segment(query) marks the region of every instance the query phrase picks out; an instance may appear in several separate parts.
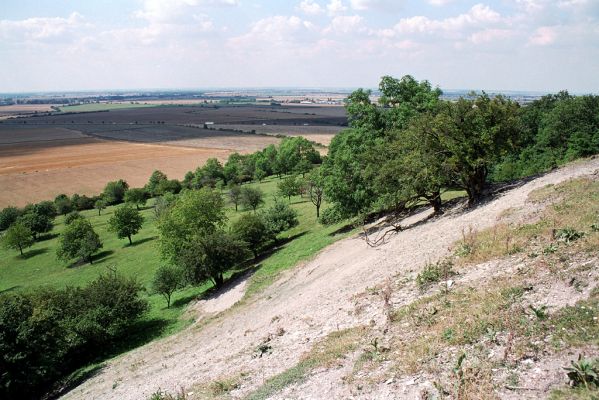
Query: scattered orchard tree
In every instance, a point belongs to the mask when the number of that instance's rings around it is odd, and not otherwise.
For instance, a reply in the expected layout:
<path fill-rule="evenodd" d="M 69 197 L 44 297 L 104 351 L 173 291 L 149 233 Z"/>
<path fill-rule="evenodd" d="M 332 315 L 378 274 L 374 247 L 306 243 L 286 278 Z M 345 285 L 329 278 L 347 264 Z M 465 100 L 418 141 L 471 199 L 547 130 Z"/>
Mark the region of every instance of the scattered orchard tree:
<path fill-rule="evenodd" d="M 20 215 L 19 209 L 15 207 L 10 206 L 5 208 L 0 211 L 0 231 L 6 230 L 17 220 Z"/>
<path fill-rule="evenodd" d="M 71 212 L 65 216 L 64 221 L 65 225 L 69 225 L 74 221 L 77 219 L 81 219 L 84 218 L 80 213 L 76 211 L 73 211 Z"/>
<path fill-rule="evenodd" d="M 127 203 L 134 204 L 139 211 L 140 206 L 145 206 L 147 199 L 147 195 L 146 191 L 142 188 L 133 188 L 125 191 L 124 201 Z"/>
<path fill-rule="evenodd" d="M 155 170 L 150 177 L 148 182 L 145 187 L 146 191 L 152 196 L 158 196 L 164 194 L 161 189 L 163 189 L 159 187 L 165 183 L 163 182 L 168 182 L 168 178 L 166 174 L 159 170 Z"/>
<path fill-rule="evenodd" d="M 296 176 L 292 175 L 285 178 L 277 184 L 278 191 L 281 195 L 287 197 L 289 201 L 291 201 L 291 197 L 300 194 L 300 189 L 301 183 Z"/>
<path fill-rule="evenodd" d="M 316 213 L 318 219 L 320 216 L 320 210 L 322 203 L 324 190 L 323 181 L 320 169 L 319 169 L 312 172 L 308 178 L 307 182 L 308 188 L 308 192 L 310 200 L 316 208 Z"/>
<path fill-rule="evenodd" d="M 286 203 L 281 201 L 275 201 L 275 204 L 262 213 L 262 216 L 265 226 L 274 239 L 278 233 L 291 229 L 299 224 L 298 216 L 297 212 Z"/>
<path fill-rule="evenodd" d="M 255 214 L 243 214 L 232 226 L 232 232 L 241 240 L 247 243 L 255 258 L 257 258 L 259 249 L 271 240 L 273 239 L 273 236 L 267 227 L 261 215 Z"/>
<path fill-rule="evenodd" d="M 132 244 L 131 236 L 138 233 L 142 226 L 144 219 L 138 210 L 128 205 L 124 205 L 116 209 L 113 215 L 108 222 L 109 230 L 116 233 L 118 238 L 128 238 L 130 244 Z"/>
<path fill-rule="evenodd" d="M 84 260 L 92 264 L 93 262 L 92 255 L 103 246 L 98 235 L 94 230 L 90 222 L 85 219 L 76 219 L 71 224 L 66 226 L 59 239 L 57 254 L 58 258 L 65 261 L 70 261 L 74 259 L 79 259 Z"/>
<path fill-rule="evenodd" d="M 125 193 L 129 187 L 126 181 L 122 180 L 117 181 L 109 182 L 104 189 L 102 196 L 109 205 L 119 204 L 123 202 Z"/>
<path fill-rule="evenodd" d="M 263 197 L 263 193 L 260 189 L 256 188 L 248 187 L 241 187 L 241 204 L 247 208 L 251 208 L 255 212 L 260 205 L 264 203 Z"/>
<path fill-rule="evenodd" d="M 5 248 L 18 250 L 23 257 L 23 249 L 30 247 L 34 243 L 33 236 L 31 231 L 28 227 L 21 223 L 18 222 L 11 225 L 2 236 L 1 241 Z"/>
<path fill-rule="evenodd" d="M 241 195 L 242 193 L 240 185 L 234 184 L 230 187 L 229 192 L 229 198 L 231 202 L 235 205 L 235 211 L 238 211 L 238 206 L 241 201 Z"/>
<path fill-rule="evenodd" d="M 183 271 L 178 267 L 165 265 L 160 267 L 159 267 L 154 276 L 152 283 L 152 291 L 163 296 L 164 296 L 167 302 L 167 308 L 170 308 L 171 298 L 172 294 L 181 287 L 183 287 L 184 281 Z"/>
<path fill-rule="evenodd" d="M 103 199 L 105 198 L 101 198 L 97 200 L 96 200 L 94 204 L 94 209 L 95 207 L 98 211 L 98 215 L 100 216 L 103 209 L 104 210 L 107 206 L 107 202 Z"/>
<path fill-rule="evenodd" d="M 59 215 L 65 215 L 71 211 L 72 211 L 73 207 L 72 203 L 69 197 L 65 194 L 61 194 L 55 197 L 54 203 L 57 211 Z"/>
<path fill-rule="evenodd" d="M 37 239 L 40 234 L 46 233 L 50 232 L 53 228 L 53 223 L 51 218 L 45 215 L 39 214 L 33 211 L 32 212 L 28 212 L 20 216 L 17 221 L 26 226 L 32 233 L 34 239 Z"/>

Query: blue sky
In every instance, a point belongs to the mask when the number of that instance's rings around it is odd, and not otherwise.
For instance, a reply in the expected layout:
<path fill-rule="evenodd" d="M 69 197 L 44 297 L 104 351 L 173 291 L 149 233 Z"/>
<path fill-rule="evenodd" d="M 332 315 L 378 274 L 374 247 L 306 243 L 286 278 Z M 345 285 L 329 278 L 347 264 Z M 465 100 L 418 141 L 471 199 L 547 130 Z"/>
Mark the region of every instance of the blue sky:
<path fill-rule="evenodd" d="M 104 0 L 100 1 L 52 0 L 3 0 L 0 10 L 0 92 L 150 88 L 267 87 L 376 87 L 381 76 L 410 74 L 446 89 L 529 90 L 548 92 L 566 89 L 580 93 L 599 92 L 599 0 L 420 0 Z"/>

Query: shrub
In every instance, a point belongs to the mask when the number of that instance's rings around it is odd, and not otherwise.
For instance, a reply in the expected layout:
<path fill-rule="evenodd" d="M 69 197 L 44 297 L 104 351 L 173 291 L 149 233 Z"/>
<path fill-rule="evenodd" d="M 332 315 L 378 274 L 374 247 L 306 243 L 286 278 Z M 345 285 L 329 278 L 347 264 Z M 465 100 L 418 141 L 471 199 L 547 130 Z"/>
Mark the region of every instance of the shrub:
<path fill-rule="evenodd" d="M 255 258 L 258 256 L 259 249 L 268 242 L 273 239 L 273 234 L 268 229 L 263 219 L 260 215 L 252 214 L 245 214 L 238 219 L 232 226 L 233 233 L 241 240 L 247 243 Z"/>
<path fill-rule="evenodd" d="M 287 204 L 283 202 L 277 201 L 274 205 L 262 213 L 262 217 L 268 231 L 275 235 L 281 232 L 291 229 L 299 224 L 298 215 L 296 211 Z"/>
<path fill-rule="evenodd" d="M 57 258 L 67 261 L 77 258 L 88 261 L 91 265 L 93 261 L 92 256 L 98 249 L 102 248 L 102 244 L 97 233 L 93 229 L 91 223 L 87 220 L 83 218 L 79 218 L 74 220 L 71 224 L 67 225 L 59 239 L 59 244 L 57 250 Z"/>
<path fill-rule="evenodd" d="M 584 237 L 585 233 L 576 230 L 572 228 L 565 228 L 556 230 L 554 234 L 554 238 L 560 241 L 564 242 L 568 244 L 581 238 Z"/>
<path fill-rule="evenodd" d="M 0 231 L 6 230 L 16 221 L 20 214 L 19 210 L 15 207 L 10 206 L 5 208 L 0 211 Z"/>
<path fill-rule="evenodd" d="M 172 266 L 161 266 L 155 273 L 152 283 L 152 290 L 156 293 L 164 296 L 167 302 L 167 308 L 170 308 L 171 296 L 175 291 L 183 286 L 183 274 L 180 268 Z"/>
<path fill-rule="evenodd" d="M 68 214 L 65 217 L 64 221 L 65 225 L 69 225 L 74 221 L 77 219 L 85 218 L 77 211 L 73 211 Z"/>
<path fill-rule="evenodd" d="M 255 211 L 257 207 L 264 203 L 263 197 L 263 193 L 260 189 L 249 187 L 243 187 L 241 190 L 241 203 L 244 207 L 253 209 Z"/>
<path fill-rule="evenodd" d="M 344 219 L 343 215 L 338 208 L 334 207 L 330 207 L 324 210 L 323 210 L 319 218 L 319 222 L 324 225 L 331 225 L 339 222 Z"/>
<path fill-rule="evenodd" d="M 426 265 L 422 271 L 417 275 L 416 280 L 417 284 L 421 290 L 425 289 L 434 283 L 438 282 L 456 274 L 453 270 L 453 263 L 450 259 L 446 259 L 433 264 L 431 263 Z"/>

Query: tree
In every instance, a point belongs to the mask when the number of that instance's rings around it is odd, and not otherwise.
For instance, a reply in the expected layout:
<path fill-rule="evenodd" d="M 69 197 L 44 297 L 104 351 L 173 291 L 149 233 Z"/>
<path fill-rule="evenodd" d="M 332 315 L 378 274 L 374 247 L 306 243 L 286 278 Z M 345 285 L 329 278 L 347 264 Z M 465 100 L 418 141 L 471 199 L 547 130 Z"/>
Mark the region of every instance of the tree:
<path fill-rule="evenodd" d="M 211 233 L 223 226 L 227 219 L 225 214 L 223 198 L 219 192 L 206 188 L 195 191 L 184 191 L 175 202 L 160 218 L 158 222 L 158 229 L 161 235 L 160 240 L 160 246 L 163 257 L 173 260 L 184 246 L 200 237 Z"/>
<path fill-rule="evenodd" d="M 126 181 L 122 180 L 109 182 L 105 187 L 102 196 L 109 205 L 119 204 L 122 203 L 126 192 L 129 187 Z"/>
<path fill-rule="evenodd" d="M 323 185 L 323 181 L 320 168 L 311 173 L 308 179 L 308 190 L 310 201 L 315 205 L 316 209 L 317 218 L 321 217 L 320 216 L 320 210 L 322 203 L 324 190 Z"/>
<path fill-rule="evenodd" d="M 206 162 L 204 166 L 196 173 L 196 175 L 200 174 L 201 178 L 200 177 L 201 186 L 209 186 L 213 188 L 215 187 L 218 180 L 225 180 L 224 169 L 221 163 L 215 158 L 209 158 Z"/>
<path fill-rule="evenodd" d="M 182 190 L 182 186 L 180 182 L 178 180 L 174 179 L 173 180 L 169 180 L 161 181 L 156 190 L 160 195 L 168 193 L 177 194 Z"/>
<path fill-rule="evenodd" d="M 278 159 L 283 172 L 288 174 L 298 168 L 300 172 L 307 172 L 312 164 L 316 164 L 321 162 L 320 154 L 315 150 L 313 144 L 303 137 L 291 137 L 283 139 L 279 147 Z"/>
<path fill-rule="evenodd" d="M 153 197 L 164 194 L 160 189 L 160 185 L 167 181 L 168 181 L 168 176 L 161 171 L 155 170 L 150 177 L 148 182 L 145 187 L 146 191 Z"/>
<path fill-rule="evenodd" d="M 484 93 L 471 99 L 460 98 L 456 103 L 445 103 L 443 109 L 437 116 L 438 120 L 436 125 L 440 131 L 439 136 L 440 146 L 448 153 L 447 164 L 448 170 L 452 175 L 452 182 L 467 192 L 470 205 L 474 204 L 482 195 L 490 168 L 504 156 L 510 153 L 521 131 L 518 117 L 519 113 L 519 108 L 518 104 L 501 96 L 497 96 L 492 99 Z"/>
<path fill-rule="evenodd" d="M 147 200 L 147 195 L 146 191 L 142 188 L 133 188 L 125 191 L 124 202 L 134 204 L 139 211 L 140 205 L 145 205 Z"/>
<path fill-rule="evenodd" d="M 23 256 L 23 249 L 31 246 L 34 242 L 32 236 L 33 236 L 31 231 L 28 227 L 21 223 L 18 222 L 13 224 L 9 227 L 1 238 L 4 246 L 9 249 L 14 249 L 20 251 L 21 256 Z"/>
<path fill-rule="evenodd" d="M 242 193 L 240 185 L 234 184 L 230 187 L 229 192 L 229 198 L 231 201 L 235 206 L 235 211 L 238 211 L 238 205 L 241 201 L 241 195 Z"/>
<path fill-rule="evenodd" d="M 273 239 L 273 235 L 269 232 L 261 215 L 253 214 L 243 214 L 232 226 L 232 232 L 241 240 L 247 243 L 255 258 L 257 258 L 259 249 L 268 242 Z"/>
<path fill-rule="evenodd" d="M 101 199 L 96 200 L 94 204 L 94 209 L 95 207 L 98 211 L 98 213 L 99 217 L 101 215 L 101 211 L 105 209 L 107 207 L 107 203 L 103 198 L 99 198 Z"/>
<path fill-rule="evenodd" d="M 37 239 L 39 234 L 50 232 L 53 228 L 53 223 L 50 217 L 46 216 L 47 215 L 38 214 L 34 211 L 30 211 L 20 216 L 17 221 L 21 223 L 29 229 L 32 233 L 34 239 Z"/>
<path fill-rule="evenodd" d="M 152 283 L 152 289 L 155 293 L 163 295 L 167 302 L 167 308 L 170 308 L 171 297 L 174 292 L 183 286 L 183 275 L 182 271 L 179 267 L 171 266 L 160 266 L 154 276 Z"/>
<path fill-rule="evenodd" d="M 103 246 L 98 235 L 94 230 L 90 222 L 85 219 L 77 219 L 70 224 L 66 226 L 60 237 L 57 252 L 57 257 L 62 260 L 67 261 L 77 258 L 88 261 L 91 265 L 93 262 L 92 255 Z"/>
<path fill-rule="evenodd" d="M 39 203 L 38 203 L 33 206 L 33 212 L 37 213 L 37 214 L 45 216 L 52 220 L 58 215 L 57 209 L 53 201 L 44 201 Z"/>
<path fill-rule="evenodd" d="M 297 212 L 286 203 L 277 200 L 274 205 L 263 212 L 262 216 L 265 226 L 274 239 L 278 233 L 285 231 L 299 225 L 298 215 Z"/>
<path fill-rule="evenodd" d="M 132 244 L 131 236 L 138 233 L 142 226 L 144 219 L 138 210 L 128 205 L 124 205 L 116 209 L 113 215 L 108 222 L 109 230 L 116 233 L 118 238 L 128 238 L 130 244 Z"/>
<path fill-rule="evenodd" d="M 160 220 L 161 217 L 166 214 L 169 209 L 170 209 L 177 199 L 175 195 L 171 193 L 166 193 L 161 196 L 156 198 L 154 209 L 155 220 Z"/>
<path fill-rule="evenodd" d="M 66 194 L 61 194 L 57 196 L 56 197 L 54 201 L 58 214 L 63 215 L 64 215 L 72 211 L 73 207 L 71 201 Z"/>
<path fill-rule="evenodd" d="M 84 195 L 73 194 L 71 198 L 72 207 L 76 210 L 81 211 L 90 209 L 94 208 L 94 199 Z"/>
<path fill-rule="evenodd" d="M 230 234 L 219 229 L 199 236 L 195 240 L 187 242 L 185 244 L 177 254 L 175 258 L 175 263 L 183 268 L 187 282 L 194 284 L 198 284 L 211 279 L 217 288 L 221 287 L 224 282 L 223 274 L 232 267 L 246 259 L 248 255 L 247 244 Z"/>
<path fill-rule="evenodd" d="M 253 209 L 255 213 L 258 206 L 264 202 L 263 197 L 263 193 L 260 189 L 256 188 L 248 187 L 242 187 L 241 190 L 241 203 L 244 207 Z"/>
<path fill-rule="evenodd" d="M 300 195 L 300 184 L 296 176 L 288 176 L 277 184 L 278 192 L 282 195 L 286 197 L 291 201 L 291 197 L 295 195 Z"/>
<path fill-rule="evenodd" d="M 10 206 L 5 208 L 0 211 L 0 231 L 6 230 L 17 220 L 20 215 L 19 209 L 15 207 Z"/>
<path fill-rule="evenodd" d="M 69 225 L 70 224 L 77 219 L 85 218 L 77 211 L 73 211 L 71 212 L 65 216 L 64 221 L 65 225 Z"/>

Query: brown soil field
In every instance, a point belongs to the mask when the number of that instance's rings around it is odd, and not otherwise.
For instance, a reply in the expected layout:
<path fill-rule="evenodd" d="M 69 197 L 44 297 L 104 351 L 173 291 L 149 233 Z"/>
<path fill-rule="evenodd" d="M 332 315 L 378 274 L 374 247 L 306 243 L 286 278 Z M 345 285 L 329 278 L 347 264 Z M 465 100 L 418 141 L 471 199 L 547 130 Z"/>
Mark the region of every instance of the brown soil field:
<path fill-rule="evenodd" d="M 111 180 L 124 179 L 133 187 L 139 187 L 144 185 L 153 171 L 159 169 L 172 178 L 181 179 L 187 171 L 193 170 L 204 163 L 210 156 L 225 160 L 231 152 L 227 150 L 215 149 L 188 148 L 171 146 L 106 141 L 88 138 L 58 141 L 51 146 L 36 144 L 21 145 L 17 144 L 0 146 L 0 188 L 0 208 L 8 205 L 23 206 L 28 203 L 51 199 L 61 193 L 95 195 L 101 192 L 106 183 Z"/>
<path fill-rule="evenodd" d="M 51 106 L 53 105 L 41 104 L 17 104 L 15 105 L 10 105 L 0 106 L 0 120 L 5 119 L 11 117 L 28 115 L 29 114 L 34 114 L 37 112 L 47 112 L 52 111 Z"/>

